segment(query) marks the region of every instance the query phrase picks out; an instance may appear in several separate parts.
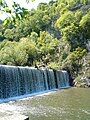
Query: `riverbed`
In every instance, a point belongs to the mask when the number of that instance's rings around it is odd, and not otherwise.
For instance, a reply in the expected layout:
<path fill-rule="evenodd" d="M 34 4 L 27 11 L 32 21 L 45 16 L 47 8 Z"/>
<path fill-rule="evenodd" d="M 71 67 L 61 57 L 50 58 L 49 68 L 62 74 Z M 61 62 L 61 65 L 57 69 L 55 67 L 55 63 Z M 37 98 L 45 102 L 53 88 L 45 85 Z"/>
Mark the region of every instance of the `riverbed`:
<path fill-rule="evenodd" d="M 17 114 L 21 114 L 29 116 L 29 119 L 32 120 L 90 120 L 90 88 L 70 88 L 68 89 L 63 89 L 42 94 L 30 97 L 19 100 L 14 101 L 7 103 L 0 104 L 0 118 L 5 117 L 3 116 L 8 116 Z"/>

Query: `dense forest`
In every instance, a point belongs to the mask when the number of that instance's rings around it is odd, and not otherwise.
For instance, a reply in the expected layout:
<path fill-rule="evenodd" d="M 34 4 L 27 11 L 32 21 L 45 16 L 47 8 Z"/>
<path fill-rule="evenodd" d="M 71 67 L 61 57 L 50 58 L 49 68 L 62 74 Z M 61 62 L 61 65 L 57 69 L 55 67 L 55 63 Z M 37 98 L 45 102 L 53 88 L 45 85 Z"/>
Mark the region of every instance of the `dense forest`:
<path fill-rule="evenodd" d="M 23 66 L 35 66 L 39 67 L 43 66 L 48 68 L 66 70 L 70 72 L 73 78 L 74 79 L 79 83 L 83 82 L 87 79 L 90 79 L 90 1 L 88 0 L 59 0 L 55 1 L 51 1 L 48 3 L 40 3 L 37 8 L 38 9 L 31 9 L 31 11 L 21 7 L 18 4 L 14 3 L 14 11 L 11 17 L 5 19 L 0 25 L 0 64 L 8 65 Z M 11 13 L 10 9 L 6 9 L 6 13 L 7 12 Z"/>

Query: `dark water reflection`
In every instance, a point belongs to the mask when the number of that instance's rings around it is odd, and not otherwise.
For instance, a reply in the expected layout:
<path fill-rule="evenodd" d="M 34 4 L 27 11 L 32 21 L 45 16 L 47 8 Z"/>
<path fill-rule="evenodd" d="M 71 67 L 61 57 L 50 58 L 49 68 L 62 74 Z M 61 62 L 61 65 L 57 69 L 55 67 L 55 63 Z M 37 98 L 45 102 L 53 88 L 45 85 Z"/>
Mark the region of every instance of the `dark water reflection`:
<path fill-rule="evenodd" d="M 54 93 L 50 93 L 52 94 L 36 97 L 31 98 L 33 99 L 22 100 L 14 103 L 10 103 L 13 104 L 14 106 L 18 106 L 24 108 L 18 111 L 20 112 L 29 115 L 30 119 L 31 120 L 90 120 L 90 89 L 88 88 L 72 88 L 70 89 L 64 90 L 60 90 Z"/>

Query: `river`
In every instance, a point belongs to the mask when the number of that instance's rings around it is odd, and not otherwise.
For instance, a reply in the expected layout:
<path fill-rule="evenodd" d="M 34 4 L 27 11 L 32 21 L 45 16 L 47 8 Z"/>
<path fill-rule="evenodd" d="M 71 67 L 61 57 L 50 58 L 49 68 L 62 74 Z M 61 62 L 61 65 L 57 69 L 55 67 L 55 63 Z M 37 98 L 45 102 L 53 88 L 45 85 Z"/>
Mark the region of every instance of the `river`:
<path fill-rule="evenodd" d="M 50 92 L 52 93 L 47 93 L 42 95 L 34 96 L 26 99 L 20 100 L 13 102 L 8 103 L 0 104 L 0 114 L 2 109 L 2 107 L 5 114 L 7 113 L 7 111 L 13 114 L 15 112 L 19 112 L 21 114 L 28 115 L 30 119 L 31 120 L 90 120 L 90 88 L 69 88 L 71 89 L 66 89 Z"/>

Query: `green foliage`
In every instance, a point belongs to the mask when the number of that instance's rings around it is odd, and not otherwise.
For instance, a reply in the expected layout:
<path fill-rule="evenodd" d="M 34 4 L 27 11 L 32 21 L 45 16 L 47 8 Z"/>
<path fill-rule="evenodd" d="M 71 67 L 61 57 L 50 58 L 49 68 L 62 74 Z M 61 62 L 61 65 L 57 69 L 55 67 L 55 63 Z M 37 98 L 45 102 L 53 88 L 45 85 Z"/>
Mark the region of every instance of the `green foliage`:
<path fill-rule="evenodd" d="M 5 30 L 4 35 L 6 39 L 13 40 L 14 36 L 14 32 L 13 29 L 6 29 L 6 32 Z"/>
<path fill-rule="evenodd" d="M 25 65 L 32 66 L 35 64 L 43 65 L 55 69 L 66 69 L 70 70 L 70 71 L 74 77 L 78 76 L 79 73 L 84 70 L 84 65 L 83 60 L 87 53 L 89 53 L 87 46 L 90 40 L 90 22 L 89 1 L 87 0 L 63 0 L 51 1 L 47 4 L 48 3 L 40 3 L 35 11 L 33 8 L 31 11 L 26 10 L 28 9 L 23 8 L 18 4 L 14 3 L 13 6 L 14 11 L 12 11 L 8 8 L 7 3 L 3 4 L 2 0 L 0 2 L 0 3 L 4 11 L 10 13 L 11 17 L 6 19 L 0 26 L 0 41 L 2 41 L 0 44 L 0 64 L 21 65 Z M 90 60 L 86 63 L 89 64 Z"/>
<path fill-rule="evenodd" d="M 41 59 L 42 62 L 46 64 L 50 61 L 51 57 L 52 56 L 57 53 L 57 52 L 59 41 L 48 33 L 49 32 L 42 31 L 44 32 L 40 32 L 40 37 L 38 38 L 37 45 L 38 53 L 39 57 L 38 55 L 39 59 Z"/>
<path fill-rule="evenodd" d="M 69 54 L 67 58 L 63 61 L 62 66 L 62 68 L 65 68 L 69 70 L 74 76 L 78 75 L 78 73 L 82 67 L 82 64 L 83 66 L 81 59 L 82 61 L 82 59 L 87 53 L 86 49 L 78 48 L 77 49 Z"/>
<path fill-rule="evenodd" d="M 89 12 L 84 16 L 83 16 L 80 22 L 80 27 L 81 27 L 83 32 L 86 39 L 86 40 L 89 39 L 90 39 L 90 12 Z"/>
<path fill-rule="evenodd" d="M 88 0 L 58 0 L 58 2 L 59 4 L 64 3 L 69 9 L 72 8 L 73 8 L 80 5 L 81 4 L 86 5 L 90 4 L 90 1 Z"/>
<path fill-rule="evenodd" d="M 7 64 L 20 65 L 24 65 L 28 63 L 26 62 L 30 62 L 27 60 L 31 60 L 31 65 L 33 61 L 32 62 L 32 58 L 33 60 L 36 54 L 36 51 L 35 44 L 28 40 L 29 39 L 23 38 L 22 38 L 19 43 L 17 42 L 11 42 L 9 41 L 5 42 L 5 41 L 0 44 L 0 50 L 1 48 L 0 53 L 0 57 L 1 55 L 0 59 L 0 63 L 3 64 Z"/>
<path fill-rule="evenodd" d="M 56 70 L 60 69 L 59 63 L 54 62 L 50 62 L 48 65 L 49 68 L 52 69 Z"/>
<path fill-rule="evenodd" d="M 28 55 L 27 57 L 26 51 L 22 51 L 18 46 L 19 45 L 15 42 L 6 41 L 8 42 L 5 43 L 4 41 L 4 45 L 2 42 L 3 45 L 1 46 L 3 46 L 0 52 L 0 63 L 3 64 L 18 65 L 24 65 L 27 61 Z"/>
<path fill-rule="evenodd" d="M 22 38 L 19 43 L 19 49 L 23 51 L 26 51 L 26 53 L 28 56 L 28 60 L 27 61 L 29 65 L 32 65 L 34 60 L 36 57 L 37 51 L 36 50 L 35 43 L 30 41 L 30 40 L 26 38 Z"/>
<path fill-rule="evenodd" d="M 75 23 L 75 17 L 73 13 L 69 11 L 67 13 L 66 11 L 63 15 L 62 13 L 62 16 L 57 20 L 56 25 L 59 29 L 62 29 L 66 27 L 72 25 L 70 24 Z"/>
<path fill-rule="evenodd" d="M 31 41 L 35 42 L 37 45 L 38 39 L 38 34 L 35 32 L 31 32 L 31 33 L 30 37 Z"/>

